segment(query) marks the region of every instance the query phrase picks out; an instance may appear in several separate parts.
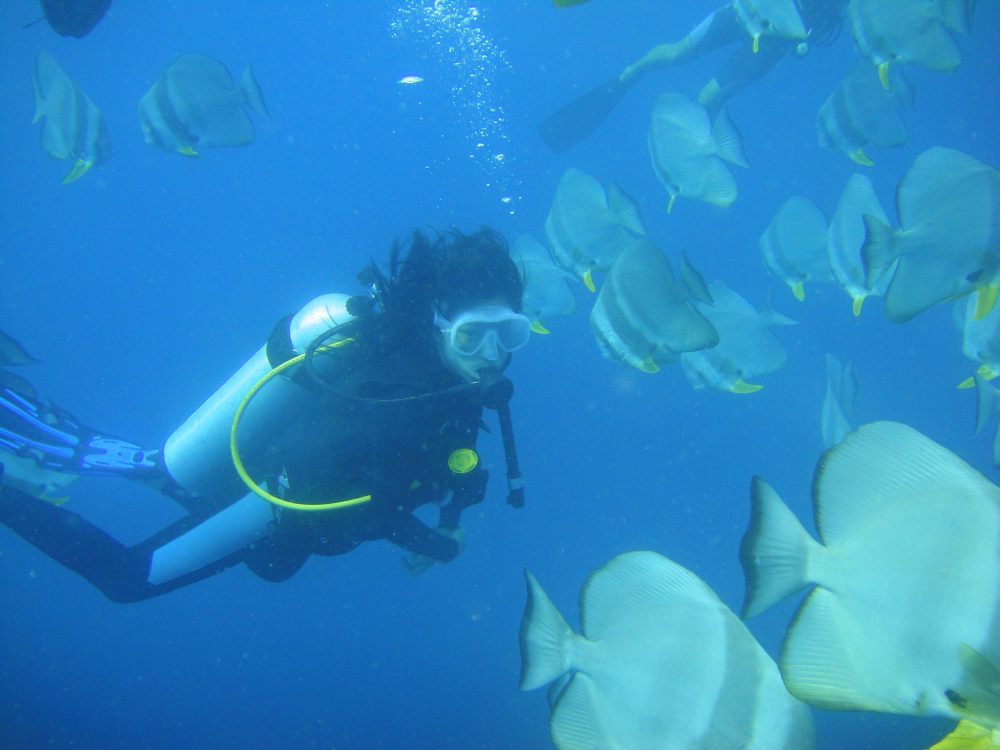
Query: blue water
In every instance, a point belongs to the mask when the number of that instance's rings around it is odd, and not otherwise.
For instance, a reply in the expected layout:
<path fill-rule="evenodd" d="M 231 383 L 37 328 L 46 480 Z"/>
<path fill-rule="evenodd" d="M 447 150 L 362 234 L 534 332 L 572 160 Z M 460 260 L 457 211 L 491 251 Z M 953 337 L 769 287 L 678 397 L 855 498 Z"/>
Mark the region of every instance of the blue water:
<path fill-rule="evenodd" d="M 528 502 L 521 511 L 506 506 L 499 439 L 485 435 L 480 451 L 494 470 L 487 501 L 466 514 L 467 548 L 456 562 L 412 579 L 401 570 L 399 550 L 376 542 L 340 558 L 310 560 L 296 577 L 275 586 L 239 568 L 150 602 L 119 606 L 0 527 L 0 748 L 216 748 L 549 748 L 545 697 L 519 691 L 517 632 L 524 600 L 523 569 L 530 569 L 574 624 L 578 590 L 589 572 L 623 550 L 655 549 L 697 572 L 736 610 L 744 584 L 736 553 L 748 518 L 750 477 L 761 473 L 810 524 L 809 483 L 821 446 L 818 422 L 826 351 L 856 364 L 859 421 L 890 418 L 911 424 L 991 476 L 989 435 L 974 437 L 974 395 L 954 387 L 971 373 L 947 305 L 937 307 L 902 326 L 886 321 L 874 301 L 855 320 L 847 296 L 833 287 L 812 287 L 801 305 L 763 269 L 756 241 L 784 199 L 802 193 L 831 212 L 854 164 L 816 144 L 814 113 L 856 57 L 849 35 L 787 63 L 731 104 L 753 168 L 736 173 L 741 198 L 727 210 L 681 199 L 668 217 L 665 192 L 650 167 L 645 142 L 652 100 L 664 89 L 694 94 L 725 57 L 719 55 L 642 80 L 598 133 L 565 156 L 550 155 L 534 132 L 540 119 L 663 40 L 677 37 L 715 7 L 712 1 L 603 0 L 561 11 L 542 1 L 484 0 L 475 19 L 428 21 L 417 1 L 364 2 L 120 2 L 85 40 L 59 39 L 44 24 L 21 30 L 38 12 L 30 0 L 0 4 L 0 325 L 43 361 L 28 373 L 39 390 L 95 426 L 155 446 L 265 340 L 275 320 L 324 291 L 358 291 L 354 273 L 414 227 L 495 228 L 539 237 L 558 178 L 569 165 L 622 185 L 639 203 L 652 238 L 672 257 L 684 249 L 708 279 L 720 278 L 759 306 L 767 298 L 801 325 L 779 330 L 790 363 L 752 397 L 692 390 L 677 367 L 652 377 L 602 359 L 589 330 L 583 293 L 576 317 L 552 322 L 553 335 L 534 339 L 508 371 L 518 384 L 513 406 Z M 891 216 L 894 186 L 918 154 L 935 145 L 958 148 L 993 166 L 1000 164 L 1000 8 L 986 1 L 981 6 L 957 73 L 909 72 L 917 94 L 908 145 L 873 154 L 878 165 L 867 171 Z M 145 145 L 136 114 L 137 101 L 176 55 L 193 50 L 217 57 L 236 73 L 251 62 L 271 110 L 252 146 L 186 159 Z M 106 114 L 114 148 L 113 160 L 69 186 L 59 184 L 68 167 L 49 158 L 38 146 L 29 71 L 39 50 L 51 53 Z M 122 481 L 94 479 L 75 484 L 70 507 L 132 544 L 181 515 L 172 501 Z M 922 748 L 948 731 L 947 721 L 817 711 L 819 748 Z M 795 603 L 790 601 L 749 623 L 756 636 L 775 654 Z M 396 83 L 405 74 L 426 79 L 413 87 Z M 468 3 L 446 2 L 465 16 Z"/>

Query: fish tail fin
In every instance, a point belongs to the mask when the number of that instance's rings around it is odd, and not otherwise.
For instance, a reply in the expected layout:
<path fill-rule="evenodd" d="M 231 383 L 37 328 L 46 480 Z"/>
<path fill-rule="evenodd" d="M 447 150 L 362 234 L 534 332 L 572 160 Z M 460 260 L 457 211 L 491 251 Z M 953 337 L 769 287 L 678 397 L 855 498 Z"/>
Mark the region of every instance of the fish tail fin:
<path fill-rule="evenodd" d="M 738 166 L 749 168 L 749 163 L 745 154 L 742 137 L 727 111 L 724 107 L 717 116 L 712 128 L 712 134 L 717 146 L 717 156 Z"/>
<path fill-rule="evenodd" d="M 528 590 L 528 597 L 520 631 L 521 671 L 520 690 L 532 690 L 553 681 L 568 671 L 567 645 L 577 636 L 530 572 L 524 571 Z"/>
<path fill-rule="evenodd" d="M 877 217 L 864 213 L 863 220 L 865 231 L 865 237 L 861 251 L 866 277 L 866 287 L 871 288 L 876 287 L 882 278 L 895 262 L 898 257 L 896 234 L 892 227 Z"/>
<path fill-rule="evenodd" d="M 754 476 L 752 484 L 751 495 L 751 517 L 749 527 L 741 542 L 740 557 L 746 579 L 746 587 L 742 618 L 749 618 L 771 607 L 809 584 L 807 568 L 810 556 L 820 548 L 777 494 L 762 478 Z"/>
<path fill-rule="evenodd" d="M 966 720 L 962 720 L 951 733 L 930 748 L 928 750 L 1000 750 L 1000 738 L 994 737 L 995 732 Z"/>
<path fill-rule="evenodd" d="M 242 102 L 258 113 L 269 117 L 269 113 L 261 90 L 254 76 L 250 65 L 247 65 L 241 77 L 239 88 Z"/>
<path fill-rule="evenodd" d="M 35 109 L 32 121 L 32 125 L 38 123 L 46 114 L 45 100 L 37 74 L 33 70 L 31 77 L 35 100 Z"/>
<path fill-rule="evenodd" d="M 968 0 L 942 0 L 940 20 L 950 29 L 963 34 L 968 34 L 974 2 L 973 3 Z"/>
<path fill-rule="evenodd" d="M 645 236 L 646 230 L 642 220 L 636 203 L 616 182 L 612 182 L 609 186 L 607 191 L 609 207 L 620 224 L 636 235 Z"/>
<path fill-rule="evenodd" d="M 1000 411 L 1000 390 L 991 385 L 985 377 L 977 371 L 971 379 L 976 387 L 977 398 L 976 434 L 980 433 L 985 427 Z"/>

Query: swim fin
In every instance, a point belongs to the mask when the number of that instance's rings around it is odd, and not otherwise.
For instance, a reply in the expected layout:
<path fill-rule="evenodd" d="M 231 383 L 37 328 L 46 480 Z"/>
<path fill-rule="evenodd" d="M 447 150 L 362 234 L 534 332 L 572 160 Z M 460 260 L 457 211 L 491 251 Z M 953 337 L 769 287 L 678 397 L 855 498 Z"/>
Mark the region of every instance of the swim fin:
<path fill-rule="evenodd" d="M 580 96 L 567 104 L 543 121 L 539 127 L 540 136 L 552 152 L 560 153 L 568 150 L 592 133 L 607 119 L 625 93 L 635 81 L 635 77 L 626 83 L 615 77 Z"/>

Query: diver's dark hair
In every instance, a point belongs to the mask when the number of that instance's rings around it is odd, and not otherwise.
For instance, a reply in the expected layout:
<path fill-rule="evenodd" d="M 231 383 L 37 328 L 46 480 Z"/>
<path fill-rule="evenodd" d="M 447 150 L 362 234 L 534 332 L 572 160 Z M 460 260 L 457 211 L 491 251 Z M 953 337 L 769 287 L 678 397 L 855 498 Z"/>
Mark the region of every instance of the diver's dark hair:
<path fill-rule="evenodd" d="M 523 282 L 503 236 L 491 228 L 484 227 L 468 236 L 455 229 L 441 233 L 435 231 L 432 239 L 419 230 L 413 232 L 407 242 L 395 241 L 390 252 L 388 277 L 374 263 L 359 274 L 359 278 L 374 291 L 377 301 L 385 310 L 377 327 L 382 337 L 389 336 L 398 346 L 427 348 L 433 352 L 435 348 L 427 345 L 434 333 L 434 316 L 436 311 L 447 319 L 466 308 L 489 301 L 499 300 L 519 313 L 522 306 Z"/>

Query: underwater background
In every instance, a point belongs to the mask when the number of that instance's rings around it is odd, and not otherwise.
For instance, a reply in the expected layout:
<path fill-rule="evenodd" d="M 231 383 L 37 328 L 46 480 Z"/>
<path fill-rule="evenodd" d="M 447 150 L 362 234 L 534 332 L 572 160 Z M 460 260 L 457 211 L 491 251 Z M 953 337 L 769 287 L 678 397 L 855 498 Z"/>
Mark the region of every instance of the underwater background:
<path fill-rule="evenodd" d="M 482 225 L 539 238 L 559 176 L 571 166 L 620 185 L 637 201 L 651 237 L 672 259 L 683 249 L 708 280 L 721 279 L 759 307 L 767 300 L 800 323 L 777 331 L 790 360 L 752 396 L 692 390 L 679 366 L 651 375 L 602 359 L 586 319 L 592 300 L 581 286 L 575 316 L 549 321 L 551 336 L 535 336 L 507 370 L 518 388 L 512 406 L 528 503 L 519 511 L 507 506 L 499 431 L 481 437 L 479 448 L 493 475 L 486 501 L 465 513 L 466 549 L 456 561 L 414 578 L 402 571 L 400 550 L 380 541 L 338 558 L 313 558 L 285 584 L 263 582 L 242 566 L 149 602 L 120 606 L 0 527 L 0 748 L 379 748 L 550 748 L 545 692 L 520 693 L 517 633 L 525 598 L 522 570 L 529 569 L 575 626 L 577 593 L 590 572 L 625 550 L 656 550 L 696 572 L 737 612 L 744 592 L 737 548 L 748 521 L 750 478 L 762 474 L 811 528 L 810 481 L 822 447 L 819 426 L 826 352 L 853 363 L 858 380 L 857 423 L 889 418 L 914 426 L 995 480 L 989 435 L 974 436 L 975 394 L 955 387 L 973 372 L 948 305 L 939 305 L 901 326 L 885 320 L 875 299 L 855 319 L 847 296 L 834 286 L 812 285 L 803 304 L 765 270 L 757 242 L 783 201 L 795 193 L 813 199 L 831 215 L 848 176 L 862 168 L 816 143 L 815 112 L 858 57 L 846 27 L 834 44 L 793 57 L 730 103 L 753 168 L 735 171 L 741 197 L 727 210 L 685 199 L 666 214 L 667 194 L 651 168 L 645 140 L 653 101 L 665 89 L 694 96 L 728 52 L 644 77 L 597 133 L 566 154 L 551 155 L 535 132 L 539 121 L 661 42 L 677 38 L 716 7 L 716 0 L 600 0 L 562 11 L 541 0 L 386 0 L 288 3 L 180 0 L 118 3 L 85 40 L 58 38 L 45 24 L 20 28 L 40 14 L 34 1 L 0 3 L 0 326 L 42 361 L 24 373 L 42 393 L 92 425 L 155 448 L 266 340 L 275 321 L 325 291 L 361 292 L 354 274 L 372 259 L 386 260 L 392 240 L 420 227 L 475 229 Z M 871 153 L 877 165 L 865 170 L 892 220 L 894 187 L 918 154 L 935 145 L 959 149 L 996 168 L 1000 163 L 1000 6 L 982 1 L 954 74 L 907 68 L 916 96 L 905 146 Z M 135 113 L 140 98 L 168 64 L 185 51 L 219 58 L 237 75 L 251 63 L 271 115 L 256 118 L 256 143 L 188 159 L 146 145 Z M 53 55 L 106 115 L 114 158 L 70 185 L 59 184 L 68 167 L 43 153 L 33 118 L 30 69 L 43 49 Z M 140 486 L 108 477 L 75 483 L 69 507 L 133 544 L 181 515 L 179 505 Z M 952 728 L 946 720 L 816 711 L 818 748 L 923 748 Z M 775 656 L 797 598 L 749 621 L 750 629 Z"/>

